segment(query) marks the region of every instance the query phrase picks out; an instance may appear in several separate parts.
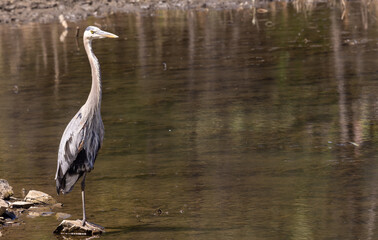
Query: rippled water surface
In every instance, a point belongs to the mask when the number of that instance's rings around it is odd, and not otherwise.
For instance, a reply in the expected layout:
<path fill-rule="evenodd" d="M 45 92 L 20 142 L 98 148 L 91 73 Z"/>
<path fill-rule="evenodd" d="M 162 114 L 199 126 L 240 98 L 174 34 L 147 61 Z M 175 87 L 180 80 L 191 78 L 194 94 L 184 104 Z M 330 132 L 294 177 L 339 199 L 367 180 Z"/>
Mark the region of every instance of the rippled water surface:
<path fill-rule="evenodd" d="M 378 149 L 378 27 L 371 7 L 368 12 L 358 5 L 350 5 L 343 21 L 341 8 L 321 4 L 312 9 L 299 9 L 281 2 L 265 6 L 269 12 L 253 14 L 253 10 L 191 11 L 159 11 L 154 13 L 119 15 L 72 24 L 65 38 L 60 24 L 34 24 L 19 26 L 0 25 L 0 178 L 6 178 L 14 189 L 16 196 L 21 197 L 21 189 L 37 189 L 56 196 L 54 179 L 59 141 L 65 126 L 85 101 L 90 89 L 90 70 L 81 39 L 75 39 L 76 24 L 82 30 L 88 25 L 96 25 L 121 37 L 94 41 L 94 50 L 101 63 L 103 78 L 102 114 L 106 132 L 103 146 L 96 161 L 95 170 L 87 177 L 87 208 L 88 220 L 104 226 L 107 231 L 100 239 L 376 239 L 378 232 Z M 56 239 L 52 232 L 59 223 L 54 216 L 33 218 L 21 217 L 21 225 L 2 229 L 4 239 Z M 72 219 L 81 218 L 80 186 L 76 186 L 70 194 L 56 198 L 65 205 L 59 211 L 72 214 Z"/>

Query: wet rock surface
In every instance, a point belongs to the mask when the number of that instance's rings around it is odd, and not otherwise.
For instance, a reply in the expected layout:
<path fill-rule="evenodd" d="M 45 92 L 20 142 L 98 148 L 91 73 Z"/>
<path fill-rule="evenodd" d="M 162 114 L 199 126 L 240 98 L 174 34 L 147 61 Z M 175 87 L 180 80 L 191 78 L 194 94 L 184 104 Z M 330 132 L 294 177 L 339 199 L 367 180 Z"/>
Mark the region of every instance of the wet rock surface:
<path fill-rule="evenodd" d="M 90 16 L 98 17 L 102 17 L 112 13 L 150 11 L 162 9 L 227 9 L 248 8 L 252 6 L 252 1 L 232 0 L 191 0 L 187 1 L 181 0 L 162 0 L 158 1 L 150 0 L 128 0 L 124 1 L 114 0 L 100 0 L 96 1 L 86 0 L 33 0 L 29 1 L 19 0 L 9 0 L 5 1 L 0 1 L 0 23 L 6 23 L 47 22 L 58 21 L 61 14 L 69 21 L 75 21 L 82 20 Z"/>
<path fill-rule="evenodd" d="M 59 226 L 58 226 L 54 232 L 55 234 L 66 235 L 78 235 L 89 236 L 101 234 L 105 231 L 103 227 L 93 223 L 87 222 L 83 227 L 82 222 L 82 220 L 63 220 Z"/>

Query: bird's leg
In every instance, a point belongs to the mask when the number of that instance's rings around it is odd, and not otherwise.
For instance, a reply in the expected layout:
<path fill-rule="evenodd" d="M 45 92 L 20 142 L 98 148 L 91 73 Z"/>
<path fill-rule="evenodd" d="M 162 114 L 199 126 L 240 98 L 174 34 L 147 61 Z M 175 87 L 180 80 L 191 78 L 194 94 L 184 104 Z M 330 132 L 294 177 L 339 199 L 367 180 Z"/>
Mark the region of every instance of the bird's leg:
<path fill-rule="evenodd" d="M 85 226 L 86 222 L 86 218 L 85 203 L 85 183 L 86 173 L 84 173 L 83 178 L 81 185 L 82 195 L 82 201 L 83 215 L 82 226 Z"/>

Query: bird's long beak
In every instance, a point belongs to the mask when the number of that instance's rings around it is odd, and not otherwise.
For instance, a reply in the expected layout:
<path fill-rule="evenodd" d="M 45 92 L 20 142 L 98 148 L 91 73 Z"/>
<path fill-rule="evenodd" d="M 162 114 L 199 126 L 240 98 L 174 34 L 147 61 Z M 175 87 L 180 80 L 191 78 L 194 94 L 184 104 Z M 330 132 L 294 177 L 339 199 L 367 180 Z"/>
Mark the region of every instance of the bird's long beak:
<path fill-rule="evenodd" d="M 100 30 L 102 31 L 97 31 L 96 34 L 97 34 L 104 38 L 118 38 L 118 36 L 112 33 L 104 31 Z"/>

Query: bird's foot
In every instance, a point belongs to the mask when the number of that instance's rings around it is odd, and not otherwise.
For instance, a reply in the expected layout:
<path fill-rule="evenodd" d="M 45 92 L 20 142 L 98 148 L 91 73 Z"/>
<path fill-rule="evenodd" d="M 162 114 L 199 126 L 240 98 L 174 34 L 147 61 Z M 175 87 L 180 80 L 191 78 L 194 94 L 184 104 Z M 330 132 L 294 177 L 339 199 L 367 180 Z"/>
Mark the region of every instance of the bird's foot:
<path fill-rule="evenodd" d="M 83 218 L 82 223 L 83 228 L 85 226 L 87 222 L 86 219 L 84 219 Z"/>

